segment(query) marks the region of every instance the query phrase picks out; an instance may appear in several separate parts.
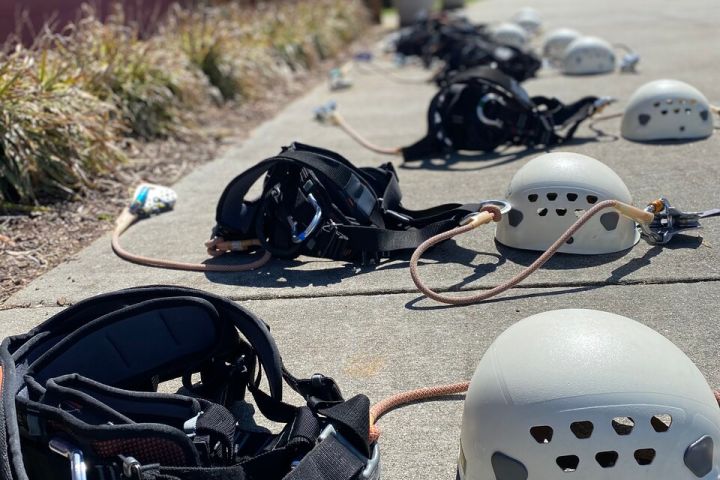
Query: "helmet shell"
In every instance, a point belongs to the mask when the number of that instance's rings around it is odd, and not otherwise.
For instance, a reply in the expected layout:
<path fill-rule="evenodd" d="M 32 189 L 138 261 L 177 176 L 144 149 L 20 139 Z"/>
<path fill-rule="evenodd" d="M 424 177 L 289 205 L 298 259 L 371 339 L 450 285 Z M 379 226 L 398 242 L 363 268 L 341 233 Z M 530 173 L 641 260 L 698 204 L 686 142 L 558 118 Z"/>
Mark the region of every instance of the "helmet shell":
<path fill-rule="evenodd" d="M 556 61 L 561 60 L 566 49 L 569 44 L 581 36 L 580 32 L 569 28 L 561 28 L 552 31 L 545 37 L 543 47 L 543 55 L 551 60 Z"/>
<path fill-rule="evenodd" d="M 516 23 L 506 22 L 508 23 L 501 23 L 491 30 L 491 36 L 494 41 L 500 44 L 506 45 L 517 48 L 523 48 L 526 44 L 528 40 L 528 35 L 524 28 Z"/>
<path fill-rule="evenodd" d="M 649 82 L 639 88 L 631 97 L 623 115 L 621 130 L 622 135 L 627 139 L 637 141 L 645 141 L 683 139 L 696 139 L 708 137 L 713 133 L 713 121 L 708 100 L 701 92 L 691 85 L 677 80 L 664 79 Z"/>
<path fill-rule="evenodd" d="M 522 320 L 501 334 L 489 348 L 475 371 L 465 402 L 462 425 L 459 477 L 463 480 L 510 480 L 563 478 L 566 471 L 584 480 L 624 479 L 718 480 L 720 449 L 710 446 L 720 441 L 720 409 L 703 375 L 685 354 L 658 332 L 625 317 L 600 311 L 571 309 L 546 312 Z"/>
<path fill-rule="evenodd" d="M 630 204 L 632 200 L 629 190 L 617 174 L 604 164 L 588 156 L 567 152 L 555 152 L 537 156 L 520 169 L 511 180 L 506 197 L 513 209 L 496 226 L 496 240 L 506 246 L 522 249 L 544 251 L 553 243 L 588 209 L 600 201 L 614 199 Z M 603 254 L 621 251 L 629 248 L 639 241 L 640 236 L 634 221 L 620 215 L 609 208 L 592 218 L 558 251 L 577 254 Z"/>
<path fill-rule="evenodd" d="M 522 27 L 527 32 L 532 35 L 537 34 L 542 26 L 542 21 L 538 12 L 533 8 L 529 7 L 525 7 L 520 10 L 512 17 L 512 21 Z"/>
<path fill-rule="evenodd" d="M 565 74 L 574 75 L 584 75 L 608 73 L 614 71 L 616 64 L 616 57 L 612 46 L 606 41 L 597 37 L 587 36 L 583 36 L 574 40 L 568 45 L 563 54 L 562 65 L 562 69 Z"/>

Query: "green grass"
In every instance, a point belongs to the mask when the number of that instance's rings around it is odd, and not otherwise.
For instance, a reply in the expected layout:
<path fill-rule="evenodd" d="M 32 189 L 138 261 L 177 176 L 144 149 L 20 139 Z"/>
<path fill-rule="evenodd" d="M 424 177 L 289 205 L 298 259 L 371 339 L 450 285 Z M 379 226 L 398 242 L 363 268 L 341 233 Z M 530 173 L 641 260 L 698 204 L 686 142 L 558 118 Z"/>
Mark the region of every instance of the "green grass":
<path fill-rule="evenodd" d="M 366 14 L 360 0 L 306 0 L 302 1 L 261 2 L 255 10 L 233 2 L 187 10 L 176 7 L 161 23 L 156 35 L 143 39 L 138 27 L 117 10 L 104 22 L 99 21 L 91 9 L 85 9 L 79 21 L 60 32 L 45 31 L 30 49 L 8 45 L 0 56 L 0 204 L 29 204 L 70 196 L 92 186 L 97 175 L 111 171 L 125 157 L 116 145 L 125 136 L 147 140 L 182 134 L 192 123 L 195 114 L 217 101 L 255 99 L 266 95 L 283 82 L 292 82 L 292 72 L 314 68 L 322 60 L 336 55 L 366 28 Z"/>

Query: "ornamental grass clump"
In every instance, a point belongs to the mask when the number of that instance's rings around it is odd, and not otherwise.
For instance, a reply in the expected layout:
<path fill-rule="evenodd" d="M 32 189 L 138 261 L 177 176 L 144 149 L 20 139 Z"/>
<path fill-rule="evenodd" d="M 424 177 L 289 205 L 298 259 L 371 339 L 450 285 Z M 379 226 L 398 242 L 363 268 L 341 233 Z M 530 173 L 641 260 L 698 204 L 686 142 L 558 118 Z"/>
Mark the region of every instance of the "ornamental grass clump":
<path fill-rule="evenodd" d="M 0 203 L 31 203 L 42 197 L 66 196 L 81 187 L 92 184 L 92 178 L 123 159 L 123 155 L 115 146 L 117 123 L 117 111 L 111 103 L 103 101 L 84 90 L 82 73 L 68 64 L 48 49 L 25 49 L 19 47 L 0 56 Z"/>
<path fill-rule="evenodd" d="M 84 89 L 100 99 L 115 104 L 119 110 L 124 124 L 130 134 L 145 139 L 163 137 L 176 133 L 178 127 L 183 125 L 186 118 L 185 111 L 206 101 L 208 97 L 207 81 L 182 52 L 165 43 L 162 37 L 154 36 L 147 39 L 141 39 L 138 26 L 124 19 L 122 11 L 118 8 L 104 23 L 97 19 L 92 10 L 85 9 L 83 17 L 55 38 L 54 49 L 67 61 L 83 72 Z"/>
<path fill-rule="evenodd" d="M 321 61 L 337 55 L 342 48 L 358 36 L 366 28 L 368 19 L 366 11 L 360 0 L 318 0 L 310 2 L 261 2 L 254 9 L 233 2 L 198 10 L 174 9 L 161 34 L 169 41 L 179 46 L 197 67 L 201 69 L 226 100 L 242 98 L 253 99 L 261 97 L 279 83 L 292 82 L 292 72 L 312 68 Z"/>
<path fill-rule="evenodd" d="M 271 97 L 295 80 L 292 73 L 312 68 L 321 61 L 336 55 L 367 27 L 367 13 L 361 0 L 258 1 L 253 8 L 236 1 L 209 5 L 202 1 L 190 9 L 175 7 L 151 35 L 142 35 L 138 24 L 127 19 L 119 7 L 104 21 L 99 20 L 92 9 L 85 7 L 79 20 L 57 33 L 45 28 L 32 47 L 6 47 L 0 54 L 0 207 L 8 203 L 31 203 L 69 196 L 92 184 L 96 176 L 109 171 L 125 158 L 117 146 L 124 137 L 149 140 L 171 136 L 187 136 L 194 121 L 215 100 L 253 100 Z"/>

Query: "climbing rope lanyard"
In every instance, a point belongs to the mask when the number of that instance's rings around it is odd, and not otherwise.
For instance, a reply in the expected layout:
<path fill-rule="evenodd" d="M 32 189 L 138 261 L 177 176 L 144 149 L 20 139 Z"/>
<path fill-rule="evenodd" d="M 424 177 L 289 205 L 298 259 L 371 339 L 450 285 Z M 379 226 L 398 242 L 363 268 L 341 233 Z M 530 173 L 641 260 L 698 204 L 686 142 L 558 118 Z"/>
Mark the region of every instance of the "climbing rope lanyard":
<path fill-rule="evenodd" d="M 203 263 L 189 263 L 149 257 L 131 253 L 121 246 L 120 237 L 129 228 L 140 219 L 171 210 L 174 206 L 177 196 L 173 190 L 163 186 L 148 184 L 143 184 L 136 188 L 131 205 L 125 208 L 116 221 L 116 226 L 112 236 L 111 245 L 113 250 L 119 257 L 136 264 L 154 267 L 189 271 L 212 272 L 241 272 L 260 268 L 270 260 L 271 254 L 266 250 L 260 258 L 251 262 L 238 265 L 219 265 Z M 216 237 L 206 243 L 207 251 L 214 258 L 228 252 L 246 252 L 257 248 L 261 243 L 256 240 L 248 240 L 226 241 L 220 237 Z"/>
<path fill-rule="evenodd" d="M 436 292 L 424 283 L 419 274 L 418 263 L 423 254 L 431 247 L 441 242 L 470 231 L 493 221 L 498 223 L 504 214 L 508 213 L 512 207 L 506 201 L 486 201 L 479 213 L 467 216 L 458 227 L 430 238 L 421 244 L 412 255 L 410 262 L 411 277 L 419 290 L 429 298 L 439 302 L 454 305 L 469 305 L 487 300 L 516 286 L 546 263 L 568 240 L 592 218 L 601 211 L 612 208 L 622 215 L 634 221 L 639 225 L 642 236 L 648 243 L 659 245 L 666 244 L 677 233 L 684 230 L 699 228 L 701 218 L 720 215 L 720 209 L 716 209 L 699 212 L 685 213 L 671 206 L 667 199 L 661 198 L 650 203 L 644 210 L 616 200 L 601 201 L 588 210 L 574 223 L 539 257 L 529 266 L 507 281 L 489 290 L 466 296 L 454 296 Z"/>

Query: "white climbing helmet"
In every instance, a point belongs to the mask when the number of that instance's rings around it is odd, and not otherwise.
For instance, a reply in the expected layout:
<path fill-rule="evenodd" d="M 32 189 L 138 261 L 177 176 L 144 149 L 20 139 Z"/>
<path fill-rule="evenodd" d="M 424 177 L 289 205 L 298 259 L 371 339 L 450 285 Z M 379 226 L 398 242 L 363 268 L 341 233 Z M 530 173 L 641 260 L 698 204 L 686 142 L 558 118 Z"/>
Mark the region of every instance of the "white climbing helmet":
<path fill-rule="evenodd" d="M 606 41 L 597 37 L 587 36 L 581 36 L 570 43 L 566 48 L 563 54 L 562 65 L 562 70 L 565 74 L 576 75 L 585 75 L 606 73 L 614 71 L 616 64 L 616 57 L 612 46 Z"/>
<path fill-rule="evenodd" d="M 512 21 L 522 27 L 527 32 L 532 35 L 538 33 L 542 25 L 542 21 L 538 12 L 534 9 L 530 7 L 525 7 L 520 10 L 512 17 Z"/>
<path fill-rule="evenodd" d="M 696 139 L 708 137 L 713 133 L 714 126 L 709 102 L 701 92 L 689 84 L 675 80 L 664 79 L 650 82 L 640 87 L 631 97 L 623 115 L 621 131 L 622 135 L 629 140 L 644 141 L 682 139 Z"/>
<path fill-rule="evenodd" d="M 579 32 L 575 30 L 567 28 L 561 28 L 552 31 L 545 37 L 543 47 L 543 55 L 552 61 L 560 61 L 563 57 L 565 50 L 569 44 L 581 36 Z"/>
<path fill-rule="evenodd" d="M 703 375 L 688 357 L 669 340 L 646 326 L 622 316 L 598 311 L 577 309 L 546 312 L 522 320 L 502 333 L 488 349 L 473 376 L 464 406 L 458 473 L 459 480 L 502 480 L 559 479 L 571 472 L 582 480 L 626 479 L 718 480 L 720 451 L 713 444 L 720 441 L 720 409 Z"/>
<path fill-rule="evenodd" d="M 553 243 L 588 209 L 602 200 L 617 200 L 629 204 L 633 203 L 630 192 L 618 175 L 606 165 L 588 156 L 566 152 L 554 152 L 537 156 L 520 169 L 511 180 L 506 197 L 512 208 L 508 214 L 503 216 L 496 229 L 496 240 L 506 246 L 522 249 L 544 251 Z M 588 221 L 559 251 L 578 254 L 603 254 L 621 251 L 629 248 L 639 241 L 640 236 L 635 223 L 612 209 L 608 209 Z"/>
<path fill-rule="evenodd" d="M 528 38 L 528 35 L 524 28 L 517 24 L 507 22 L 509 23 L 502 23 L 498 25 L 491 30 L 491 37 L 495 42 L 517 48 L 523 48 L 527 42 Z"/>

